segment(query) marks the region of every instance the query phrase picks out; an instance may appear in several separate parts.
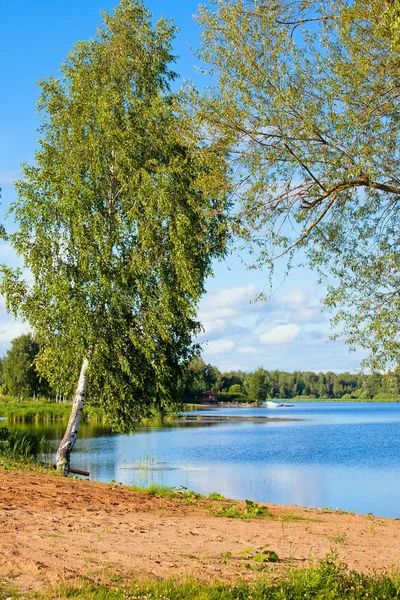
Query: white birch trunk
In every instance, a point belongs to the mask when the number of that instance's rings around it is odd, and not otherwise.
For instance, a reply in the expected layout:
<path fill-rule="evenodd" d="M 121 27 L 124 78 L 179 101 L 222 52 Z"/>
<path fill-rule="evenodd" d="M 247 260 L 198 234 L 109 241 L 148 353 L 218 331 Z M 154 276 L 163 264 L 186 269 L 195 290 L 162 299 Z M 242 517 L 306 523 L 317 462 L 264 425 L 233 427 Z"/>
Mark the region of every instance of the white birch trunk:
<path fill-rule="evenodd" d="M 69 472 L 70 464 L 70 454 L 75 444 L 82 415 L 85 402 L 88 382 L 88 368 L 89 362 L 87 358 L 84 358 L 82 365 L 76 393 L 73 402 L 71 413 L 66 431 L 57 451 L 56 462 L 57 470 L 62 471 L 66 476 Z"/>

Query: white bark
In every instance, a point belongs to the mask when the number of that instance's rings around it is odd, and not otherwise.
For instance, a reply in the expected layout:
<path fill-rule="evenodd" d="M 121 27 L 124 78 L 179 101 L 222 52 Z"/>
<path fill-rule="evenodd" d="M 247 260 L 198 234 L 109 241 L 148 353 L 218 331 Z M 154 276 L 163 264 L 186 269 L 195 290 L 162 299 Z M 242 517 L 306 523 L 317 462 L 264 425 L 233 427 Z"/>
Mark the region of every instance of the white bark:
<path fill-rule="evenodd" d="M 81 371 L 75 396 L 73 402 L 71 413 L 66 431 L 57 451 L 56 462 L 57 470 L 61 471 L 66 475 L 68 474 L 70 466 L 70 454 L 75 444 L 82 415 L 86 397 L 88 381 L 88 368 L 89 362 L 87 358 L 85 358 L 82 363 Z"/>

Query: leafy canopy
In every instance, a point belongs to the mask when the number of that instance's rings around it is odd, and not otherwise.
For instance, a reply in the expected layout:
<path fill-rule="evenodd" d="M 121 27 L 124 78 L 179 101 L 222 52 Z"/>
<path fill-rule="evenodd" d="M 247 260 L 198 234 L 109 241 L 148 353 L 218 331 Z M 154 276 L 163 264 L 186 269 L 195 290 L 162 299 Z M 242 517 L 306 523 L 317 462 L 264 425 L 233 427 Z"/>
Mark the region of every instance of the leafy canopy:
<path fill-rule="evenodd" d="M 259 405 L 266 400 L 268 393 L 269 389 L 268 372 L 262 368 L 258 368 L 255 372 L 251 374 L 249 382 L 249 395 L 251 400 Z"/>
<path fill-rule="evenodd" d="M 313 268 L 333 283 L 325 300 L 328 307 L 340 309 L 333 320 L 352 348 L 358 344 L 371 351 L 370 366 L 380 367 L 397 360 L 400 348 L 399 207 L 400 181 L 399 124 L 400 4 L 389 0 L 279 0 L 249 0 L 233 1 L 216 0 L 200 11 L 199 21 L 203 28 L 202 57 L 218 80 L 218 86 L 207 95 L 194 98 L 208 122 L 208 134 L 225 141 L 236 170 L 241 207 L 235 230 L 257 253 L 256 266 L 272 265 L 275 258 L 285 254 L 290 268 L 296 249 L 304 249 Z"/>
<path fill-rule="evenodd" d="M 34 395 L 49 394 L 49 389 L 48 384 L 39 377 L 34 366 L 34 361 L 39 351 L 39 346 L 30 333 L 23 334 L 13 339 L 11 347 L 2 362 L 2 367 L 4 382 L 7 392 L 11 395 L 17 397 L 31 397 Z"/>
<path fill-rule="evenodd" d="M 163 18 L 152 28 L 151 16 L 139 0 L 123 0 L 112 15 L 103 13 L 104 25 L 93 40 L 77 43 L 61 67 L 60 77 L 41 81 L 39 108 L 42 117 L 41 136 L 33 165 L 23 165 L 23 177 L 17 183 L 18 198 L 10 210 L 19 228 L 9 238 L 34 278 L 32 286 L 23 279 L 22 273 L 3 266 L 3 288 L 9 309 L 29 320 L 42 349 L 36 360 L 37 367 L 53 386 L 65 394 L 72 391 L 83 357 L 90 357 L 89 400 L 103 405 L 115 430 L 131 428 L 138 417 L 176 401 L 178 379 L 193 351 L 192 335 L 200 329 L 195 317 L 195 305 L 203 291 L 203 281 L 210 272 L 211 259 L 224 253 L 226 199 L 225 158 L 216 145 L 200 145 L 198 136 L 169 89 L 175 75 L 169 68 L 175 27 Z"/>

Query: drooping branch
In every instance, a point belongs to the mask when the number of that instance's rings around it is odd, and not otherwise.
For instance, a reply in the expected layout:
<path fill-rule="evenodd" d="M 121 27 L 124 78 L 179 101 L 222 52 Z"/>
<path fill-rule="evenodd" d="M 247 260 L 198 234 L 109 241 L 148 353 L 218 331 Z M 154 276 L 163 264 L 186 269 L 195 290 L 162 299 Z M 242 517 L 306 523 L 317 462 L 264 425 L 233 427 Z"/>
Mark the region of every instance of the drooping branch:
<path fill-rule="evenodd" d="M 353 188 L 361 187 L 365 187 L 382 191 L 396 195 L 400 195 L 400 189 L 399 187 L 377 182 L 371 181 L 366 178 L 359 178 L 346 182 L 341 182 L 330 188 L 324 194 L 318 195 L 313 201 L 308 201 L 303 198 L 301 198 L 301 209 L 308 210 L 314 208 L 330 197 L 334 194 L 336 199 L 337 194 L 342 191 Z M 301 191 L 299 192 L 299 196 L 301 197 Z"/>

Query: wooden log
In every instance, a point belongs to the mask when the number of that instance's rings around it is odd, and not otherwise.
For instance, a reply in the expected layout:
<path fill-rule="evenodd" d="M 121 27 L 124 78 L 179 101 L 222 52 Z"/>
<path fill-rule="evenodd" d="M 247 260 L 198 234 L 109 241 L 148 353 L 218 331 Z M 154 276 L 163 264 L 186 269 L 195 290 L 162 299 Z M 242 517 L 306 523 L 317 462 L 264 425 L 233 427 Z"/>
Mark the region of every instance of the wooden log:
<path fill-rule="evenodd" d="M 71 467 L 69 469 L 69 473 L 83 475 L 88 477 L 90 476 L 90 472 L 83 470 L 75 469 Z M 45 466 L 52 466 L 55 470 L 57 467 L 57 465 L 55 464 L 50 465 L 49 463 L 43 462 L 42 461 L 39 463 Z"/>
<path fill-rule="evenodd" d="M 90 472 L 82 470 L 72 468 L 71 466 L 69 469 L 69 471 L 70 473 L 82 475 L 86 476 L 90 476 Z"/>

